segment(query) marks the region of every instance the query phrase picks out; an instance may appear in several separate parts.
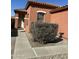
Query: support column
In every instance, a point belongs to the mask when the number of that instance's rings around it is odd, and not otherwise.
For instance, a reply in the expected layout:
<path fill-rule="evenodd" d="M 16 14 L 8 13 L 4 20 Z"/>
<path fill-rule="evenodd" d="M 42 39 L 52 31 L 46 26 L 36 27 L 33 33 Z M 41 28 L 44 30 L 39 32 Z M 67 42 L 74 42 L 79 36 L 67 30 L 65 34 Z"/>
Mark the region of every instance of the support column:
<path fill-rule="evenodd" d="M 27 24 L 26 25 L 27 21 L 27 17 L 26 19 L 27 15 L 27 13 L 24 18 L 24 30 L 26 33 L 26 26 Z"/>
<path fill-rule="evenodd" d="M 18 29 L 18 23 L 19 17 L 18 16 L 20 15 L 16 14 L 15 15 L 15 29 Z"/>

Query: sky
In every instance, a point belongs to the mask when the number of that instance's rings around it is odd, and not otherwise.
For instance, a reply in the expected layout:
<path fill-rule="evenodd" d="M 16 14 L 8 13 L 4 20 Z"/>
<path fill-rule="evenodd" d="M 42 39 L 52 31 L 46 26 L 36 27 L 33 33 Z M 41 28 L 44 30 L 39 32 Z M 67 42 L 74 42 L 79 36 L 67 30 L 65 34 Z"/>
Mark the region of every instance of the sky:
<path fill-rule="evenodd" d="M 14 16 L 15 15 L 14 10 L 14 9 L 23 8 L 24 8 L 28 0 L 11 0 L 11 15 Z M 50 4 L 54 4 L 59 6 L 63 6 L 68 4 L 68 0 L 34 0 L 40 2 L 45 2 Z"/>

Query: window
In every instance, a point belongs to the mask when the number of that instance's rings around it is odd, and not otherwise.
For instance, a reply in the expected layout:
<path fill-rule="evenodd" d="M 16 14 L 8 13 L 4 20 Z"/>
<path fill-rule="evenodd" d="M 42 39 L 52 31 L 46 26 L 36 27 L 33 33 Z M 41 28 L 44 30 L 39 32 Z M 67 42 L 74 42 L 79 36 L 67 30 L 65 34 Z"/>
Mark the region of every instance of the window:
<path fill-rule="evenodd" d="M 44 13 L 40 12 L 38 13 L 37 14 L 37 21 L 43 21 L 44 19 Z"/>

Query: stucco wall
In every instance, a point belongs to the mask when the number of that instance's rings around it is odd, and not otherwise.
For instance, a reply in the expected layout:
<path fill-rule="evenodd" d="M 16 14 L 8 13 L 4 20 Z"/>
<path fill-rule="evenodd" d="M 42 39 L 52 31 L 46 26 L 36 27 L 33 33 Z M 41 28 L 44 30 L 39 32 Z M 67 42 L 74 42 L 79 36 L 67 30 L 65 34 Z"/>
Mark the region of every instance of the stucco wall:
<path fill-rule="evenodd" d="M 28 18 L 27 16 L 26 23 L 27 23 L 26 26 L 26 32 L 30 32 L 30 28 L 31 20 L 31 6 L 29 6 L 29 8 L 27 10 Z"/>
<path fill-rule="evenodd" d="M 35 7 L 30 6 L 27 10 L 27 11 L 29 15 L 28 20 L 28 25 L 26 26 L 27 32 L 30 32 L 30 28 L 31 22 L 33 22 L 37 20 L 37 11 L 45 11 L 46 13 L 44 16 L 44 21 L 47 22 L 51 23 L 55 23 L 59 24 L 59 27 L 58 32 L 64 32 L 64 37 L 67 38 L 68 38 L 68 11 L 64 11 L 50 14 L 49 11 L 52 9 L 48 9 Z"/>
<path fill-rule="evenodd" d="M 59 32 L 64 32 L 64 37 L 67 38 L 68 38 L 68 11 L 67 10 L 65 11 L 54 13 L 51 14 L 50 23 L 57 23 L 59 26 L 59 30 L 58 28 Z"/>
<path fill-rule="evenodd" d="M 28 24 L 26 27 L 26 31 L 29 32 L 30 32 L 31 22 L 37 21 L 37 11 L 45 11 L 46 13 L 44 16 L 44 22 L 48 22 L 50 20 L 50 16 L 49 12 L 51 9 L 40 8 L 36 7 L 29 6 L 29 9 L 28 7 L 27 12 L 29 15 L 27 20 Z"/>
<path fill-rule="evenodd" d="M 31 10 L 31 16 L 30 16 L 32 21 L 36 21 L 37 19 L 37 11 L 45 11 L 46 13 L 44 16 L 44 20 L 46 23 L 49 19 L 50 21 L 49 11 L 52 9 L 39 8 L 41 7 L 37 8 L 39 7 L 32 7 Z"/>

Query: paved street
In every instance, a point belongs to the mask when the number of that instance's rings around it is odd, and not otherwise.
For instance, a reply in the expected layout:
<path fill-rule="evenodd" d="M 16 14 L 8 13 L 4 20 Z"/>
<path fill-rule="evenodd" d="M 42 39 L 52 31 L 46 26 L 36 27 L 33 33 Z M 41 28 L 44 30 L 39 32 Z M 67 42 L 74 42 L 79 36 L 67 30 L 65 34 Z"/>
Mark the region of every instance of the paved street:
<path fill-rule="evenodd" d="M 18 37 L 16 37 L 15 47 L 13 57 L 13 59 L 67 59 L 67 54 L 68 52 L 67 49 L 68 51 L 67 46 L 65 43 L 65 45 L 53 46 L 37 47 L 32 47 L 31 44 L 30 44 L 25 32 L 21 31 L 20 29 L 18 32 Z"/>

